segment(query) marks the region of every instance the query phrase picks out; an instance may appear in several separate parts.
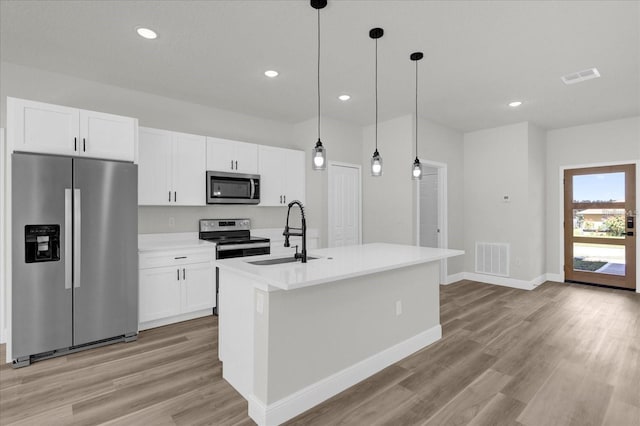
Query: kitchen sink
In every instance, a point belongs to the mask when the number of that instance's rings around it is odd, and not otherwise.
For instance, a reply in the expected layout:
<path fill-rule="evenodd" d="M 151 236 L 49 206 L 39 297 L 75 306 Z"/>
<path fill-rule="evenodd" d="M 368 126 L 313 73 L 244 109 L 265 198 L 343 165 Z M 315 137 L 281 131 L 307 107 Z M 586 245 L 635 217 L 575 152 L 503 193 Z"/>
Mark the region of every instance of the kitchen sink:
<path fill-rule="evenodd" d="M 261 266 L 267 265 L 271 265 L 289 263 L 299 262 L 301 260 L 291 257 L 287 257 L 285 258 L 278 258 L 270 259 L 255 261 L 249 261 L 248 263 Z M 317 259 L 316 257 L 308 256 L 306 261 Z"/>

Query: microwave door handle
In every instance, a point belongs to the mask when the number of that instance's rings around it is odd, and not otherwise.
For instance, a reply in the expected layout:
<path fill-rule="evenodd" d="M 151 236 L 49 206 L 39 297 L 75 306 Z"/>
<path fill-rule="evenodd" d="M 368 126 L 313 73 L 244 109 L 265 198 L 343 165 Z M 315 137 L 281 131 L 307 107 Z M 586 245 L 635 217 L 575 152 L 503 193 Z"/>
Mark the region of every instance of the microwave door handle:
<path fill-rule="evenodd" d="M 252 177 L 252 179 L 250 179 L 250 188 L 251 186 L 250 193 L 250 199 L 254 199 L 255 193 L 255 181 Z"/>

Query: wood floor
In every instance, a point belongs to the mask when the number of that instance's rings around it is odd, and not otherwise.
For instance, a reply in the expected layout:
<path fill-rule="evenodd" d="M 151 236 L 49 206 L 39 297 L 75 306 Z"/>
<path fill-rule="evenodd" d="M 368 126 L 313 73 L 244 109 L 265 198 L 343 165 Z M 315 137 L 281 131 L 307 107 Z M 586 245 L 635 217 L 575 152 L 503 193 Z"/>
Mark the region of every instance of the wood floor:
<path fill-rule="evenodd" d="M 547 282 L 531 292 L 465 281 L 441 288 L 442 340 L 388 368 L 287 423 L 291 425 L 581 425 L 639 426 L 640 422 L 640 294 L 619 290 Z M 254 425 L 247 415 L 247 404 L 221 377 L 221 365 L 217 358 L 217 318 L 209 317 L 140 333 L 138 342 L 109 346 L 36 363 L 26 368 L 14 370 L 8 365 L 0 366 L 0 425 L 47 425 Z M 4 344 L 0 354 L 4 360 Z"/>

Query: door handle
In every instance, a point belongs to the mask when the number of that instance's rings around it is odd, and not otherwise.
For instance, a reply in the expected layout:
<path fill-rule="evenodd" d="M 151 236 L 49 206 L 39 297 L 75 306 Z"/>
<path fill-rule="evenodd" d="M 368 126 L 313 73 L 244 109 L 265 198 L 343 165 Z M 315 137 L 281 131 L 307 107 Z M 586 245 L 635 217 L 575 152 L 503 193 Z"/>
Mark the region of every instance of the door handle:
<path fill-rule="evenodd" d="M 73 288 L 79 288 L 81 284 L 81 193 L 80 189 L 74 189 L 73 212 L 74 210 L 73 219 L 73 263 L 74 267 L 73 274 Z"/>
<path fill-rule="evenodd" d="M 72 225 L 73 227 L 72 218 L 72 190 L 69 188 L 65 188 L 65 240 L 64 251 L 65 285 L 65 289 L 72 289 L 72 267 L 73 263 L 72 254 Z"/>
<path fill-rule="evenodd" d="M 634 232 L 632 231 L 628 231 L 627 233 L 626 231 L 626 236 L 634 236 Z"/>
<path fill-rule="evenodd" d="M 86 138 L 83 138 L 83 152 L 86 152 Z"/>

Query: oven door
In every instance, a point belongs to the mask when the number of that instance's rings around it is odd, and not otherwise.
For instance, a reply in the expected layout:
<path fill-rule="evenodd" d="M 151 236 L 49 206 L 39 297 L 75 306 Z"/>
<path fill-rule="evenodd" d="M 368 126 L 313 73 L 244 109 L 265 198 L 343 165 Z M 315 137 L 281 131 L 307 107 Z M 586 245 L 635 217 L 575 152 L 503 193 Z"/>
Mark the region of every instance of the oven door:
<path fill-rule="evenodd" d="M 256 175 L 222 172 L 212 171 L 208 171 L 206 176 L 207 182 L 207 204 L 258 204 L 260 201 L 260 176 Z"/>

